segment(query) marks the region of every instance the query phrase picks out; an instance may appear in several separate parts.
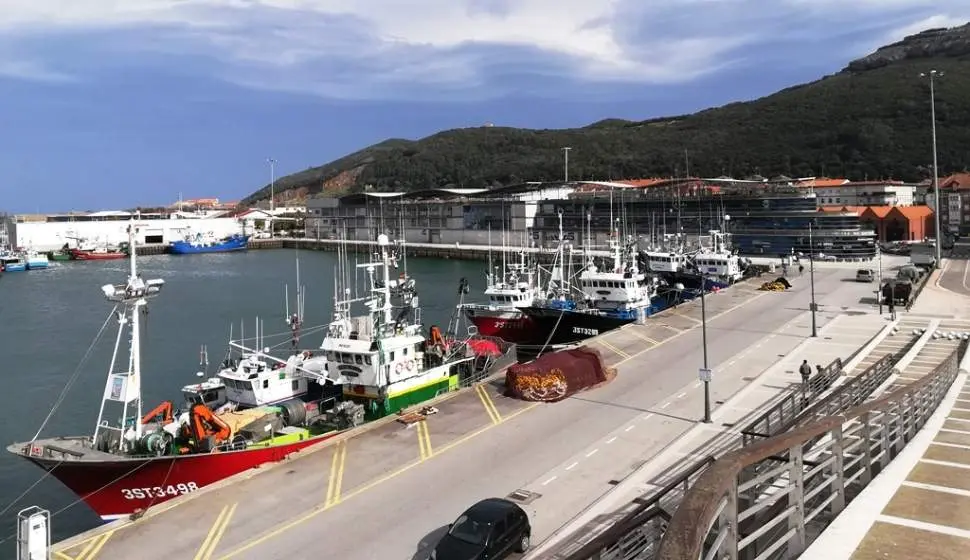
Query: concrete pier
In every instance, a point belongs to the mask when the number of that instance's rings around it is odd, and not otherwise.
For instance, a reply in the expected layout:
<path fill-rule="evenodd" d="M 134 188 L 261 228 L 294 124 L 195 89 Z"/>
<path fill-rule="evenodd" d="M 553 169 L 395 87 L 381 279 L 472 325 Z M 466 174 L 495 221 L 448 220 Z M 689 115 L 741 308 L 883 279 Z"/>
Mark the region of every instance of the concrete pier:
<path fill-rule="evenodd" d="M 531 517 L 535 544 L 562 533 L 561 529 L 668 448 L 667 458 L 689 458 L 692 448 L 673 445 L 690 432 L 712 437 L 728 427 L 702 424 L 703 394 L 697 376 L 701 361 L 701 325 L 706 322 L 709 363 L 715 373 L 711 388 L 714 418 L 723 423 L 770 395 L 771 386 L 787 388 L 799 378 L 790 364 L 817 351 L 802 346 L 812 333 L 808 273 L 790 278 L 794 288 L 784 292 L 758 292 L 757 281 L 745 282 L 706 298 L 706 316 L 697 300 L 659 314 L 642 325 L 632 325 L 589 340 L 619 372 L 614 382 L 554 404 L 523 403 L 503 396 L 501 379 L 445 396 L 436 405 L 440 412 L 411 429 L 391 419 L 363 427 L 277 464 L 257 469 L 163 505 L 135 521 L 119 521 L 56 544 L 58 558 L 73 558 L 86 549 L 84 559 L 221 558 L 301 558 L 311 556 L 348 559 L 423 558 L 457 515 L 474 501 L 491 496 L 508 496 L 519 501 Z M 817 268 L 815 286 L 820 331 L 817 344 L 831 355 L 846 356 L 888 323 L 866 299 L 873 286 L 854 282 L 854 267 Z"/>

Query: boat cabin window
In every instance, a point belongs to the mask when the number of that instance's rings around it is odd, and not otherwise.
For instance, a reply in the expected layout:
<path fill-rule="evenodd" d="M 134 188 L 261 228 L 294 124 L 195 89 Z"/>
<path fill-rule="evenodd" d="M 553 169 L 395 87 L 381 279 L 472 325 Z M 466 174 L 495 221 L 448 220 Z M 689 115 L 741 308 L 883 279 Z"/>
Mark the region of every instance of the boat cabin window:
<path fill-rule="evenodd" d="M 365 355 L 364 357 L 365 363 L 366 365 L 370 365 L 372 364 L 372 360 L 370 355 Z"/>
<path fill-rule="evenodd" d="M 395 358 L 395 352 L 393 351 L 392 350 L 389 354 L 389 361 L 391 361 L 393 362 Z"/>
<path fill-rule="evenodd" d="M 355 362 L 357 365 L 361 365 L 363 363 L 363 359 L 361 355 L 354 355 Z"/>
<path fill-rule="evenodd" d="M 262 382 L 262 387 L 263 389 L 267 389 L 269 384 L 268 381 L 269 381 L 268 379 L 264 379 Z"/>
<path fill-rule="evenodd" d="M 406 348 L 405 347 L 402 351 L 404 356 L 406 357 L 408 354 L 408 349 Z"/>
<path fill-rule="evenodd" d="M 294 391 L 298 391 L 299 389 L 299 380 L 295 379 L 293 380 L 292 381 L 292 390 Z"/>

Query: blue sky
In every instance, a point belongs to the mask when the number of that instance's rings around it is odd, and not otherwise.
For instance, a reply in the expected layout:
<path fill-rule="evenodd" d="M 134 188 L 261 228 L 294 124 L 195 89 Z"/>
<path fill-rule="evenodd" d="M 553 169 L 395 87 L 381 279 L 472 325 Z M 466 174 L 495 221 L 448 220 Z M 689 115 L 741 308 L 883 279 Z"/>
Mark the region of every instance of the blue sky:
<path fill-rule="evenodd" d="M 543 128 L 580 126 L 607 117 L 638 119 L 685 112 L 765 95 L 792 84 L 817 79 L 881 45 L 926 28 L 959 25 L 970 20 L 968 0 L 121 0 L 5 0 L 0 15 L 0 210 L 20 212 L 111 209 L 172 203 L 178 196 L 238 199 L 269 182 L 268 156 L 278 160 L 277 175 L 321 164 L 388 137 L 418 138 L 442 129 L 484 124 Z"/>

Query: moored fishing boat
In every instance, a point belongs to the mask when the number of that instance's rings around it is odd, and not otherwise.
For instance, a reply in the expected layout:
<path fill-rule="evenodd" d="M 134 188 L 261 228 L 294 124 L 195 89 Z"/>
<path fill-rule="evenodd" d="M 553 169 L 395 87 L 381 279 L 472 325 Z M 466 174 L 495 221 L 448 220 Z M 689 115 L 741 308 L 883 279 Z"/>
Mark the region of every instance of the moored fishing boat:
<path fill-rule="evenodd" d="M 142 310 L 164 288 L 163 280 L 143 280 L 137 269 L 133 226 L 129 232 L 131 256 L 127 283 L 102 287 L 105 298 L 117 305 L 108 316 L 117 315 L 119 341 L 126 330 L 131 334 L 127 354 L 116 346 L 111 362 L 124 370 L 109 370 L 98 416 L 92 435 L 40 438 L 40 431 L 31 440 L 9 446 L 7 450 L 39 466 L 68 487 L 105 520 L 140 513 L 146 509 L 259 465 L 283 460 L 291 454 L 376 417 L 389 414 L 450 389 L 496 363 L 493 349 L 443 336 L 434 328 L 429 338 L 422 334 L 413 280 L 406 277 L 391 281 L 386 270 L 391 261 L 385 236 L 381 248 L 384 275 L 374 275 L 381 263 L 368 263 L 371 297 L 336 302 L 334 318 L 319 353 L 298 350 L 303 303 L 289 320 L 292 342 L 289 354 L 281 358 L 268 353 L 259 326 L 254 341 L 230 341 L 231 352 L 216 376 L 182 387 L 183 405 L 178 409 L 167 400 L 145 414 L 142 405 L 141 327 Z M 369 314 L 353 318 L 349 307 L 356 301 L 365 304 Z M 400 309 L 391 304 L 392 296 L 403 300 Z"/>
<path fill-rule="evenodd" d="M 530 263 L 525 253 L 521 251 L 519 262 L 509 264 L 503 267 L 502 274 L 495 274 L 490 267 L 486 277 L 487 284 L 484 293 L 488 303 L 480 304 L 474 303 L 462 304 L 461 309 L 470 322 L 475 325 L 480 335 L 497 337 L 510 342 L 523 342 L 530 337 L 533 326 L 530 318 L 520 310 L 531 305 L 540 295 L 540 288 L 537 281 L 537 268 Z"/>
<path fill-rule="evenodd" d="M 26 262 L 21 254 L 8 250 L 4 251 L 0 251 L 0 262 L 5 272 L 19 272 L 27 270 Z"/>
<path fill-rule="evenodd" d="M 234 234 L 226 237 L 220 238 L 210 232 L 196 234 L 188 233 L 183 240 L 171 242 L 168 249 L 171 254 L 198 254 L 243 251 L 248 247 L 249 236 L 238 234 Z"/>
<path fill-rule="evenodd" d="M 26 264 L 27 270 L 41 270 L 49 268 L 49 260 L 47 255 L 33 250 L 28 250 L 23 253 L 23 258 Z"/>
<path fill-rule="evenodd" d="M 70 249 L 70 255 L 75 260 L 114 260 L 123 259 L 128 256 L 127 252 L 120 248 L 100 247 L 88 250 L 78 249 Z"/>

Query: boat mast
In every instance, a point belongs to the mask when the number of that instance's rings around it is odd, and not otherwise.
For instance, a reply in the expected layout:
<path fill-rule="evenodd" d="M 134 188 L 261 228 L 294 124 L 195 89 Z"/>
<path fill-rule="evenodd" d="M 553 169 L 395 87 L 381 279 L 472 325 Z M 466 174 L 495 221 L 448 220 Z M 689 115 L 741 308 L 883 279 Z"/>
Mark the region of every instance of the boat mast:
<path fill-rule="evenodd" d="M 159 293 L 165 281 L 157 279 L 145 281 L 139 276 L 137 264 L 136 226 L 133 219 L 128 228 L 128 239 L 130 250 L 129 264 L 130 264 L 129 276 L 126 284 L 102 286 L 102 291 L 106 298 L 122 305 L 122 310 L 118 312 L 119 329 L 92 442 L 97 446 L 102 429 L 117 430 L 119 437 L 130 444 L 140 439 L 143 434 L 141 419 L 143 415 L 141 392 L 140 312 L 149 299 Z M 129 366 L 126 372 L 114 372 L 123 331 L 128 322 L 131 330 L 129 354 Z M 120 426 L 112 426 L 103 421 L 106 405 L 109 401 L 121 403 L 123 407 Z M 136 416 L 131 417 L 132 407 Z"/>

